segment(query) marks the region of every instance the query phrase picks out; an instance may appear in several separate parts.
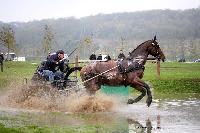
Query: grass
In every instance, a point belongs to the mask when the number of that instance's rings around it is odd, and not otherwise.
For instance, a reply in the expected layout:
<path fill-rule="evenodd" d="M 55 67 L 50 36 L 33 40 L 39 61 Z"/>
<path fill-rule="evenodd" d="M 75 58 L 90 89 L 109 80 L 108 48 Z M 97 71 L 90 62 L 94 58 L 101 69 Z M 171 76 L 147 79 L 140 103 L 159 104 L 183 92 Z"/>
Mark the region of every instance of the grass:
<path fill-rule="evenodd" d="M 156 73 L 156 64 L 153 65 L 153 64 L 148 63 L 146 66 L 145 74 L 144 79 L 145 81 L 149 81 L 152 85 L 155 90 L 160 92 L 169 93 L 200 93 L 200 63 L 176 63 L 169 62 L 165 63 L 161 63 L 161 67 L 160 71 L 161 71 L 160 79 L 157 78 Z"/>
<path fill-rule="evenodd" d="M 26 113 L 22 114 L 17 115 L 11 115 L 3 116 L 0 120 L 0 132 L 5 133 L 15 132 L 18 133 L 96 133 L 94 132 L 107 133 L 114 132 L 127 133 L 128 131 L 128 125 L 125 119 L 116 118 L 112 118 L 111 121 L 105 121 L 110 119 L 106 117 L 105 120 L 104 120 L 105 114 L 79 114 L 67 115 L 59 113 L 36 114 L 32 113 L 31 115 Z M 61 120 L 54 123 L 51 118 L 56 121 L 55 117 L 59 119 L 56 120 Z M 64 119 L 60 119 L 61 117 L 65 117 Z M 78 123 L 74 124 L 72 124 L 76 121 Z M 46 116 L 46 115 L 52 115 L 47 117 Z M 46 119 L 41 119 L 41 118 L 45 118 Z M 47 122 L 47 121 L 51 121 L 52 122 Z M 110 116 L 108 115 L 108 117 L 112 117 Z M 116 123 L 114 122 L 112 121 L 116 121 Z M 69 121 L 72 120 L 72 122 Z M 102 123 L 103 120 L 104 122 Z"/>
<path fill-rule="evenodd" d="M 31 77 L 32 77 L 35 70 L 37 66 L 36 64 L 32 64 L 31 62 L 18 62 L 6 61 L 8 62 L 4 62 L 4 71 L 2 72 L 0 72 L 0 89 L 2 89 L 13 83 L 19 82 L 23 83 L 24 79 L 27 78 L 27 79 L 31 79 Z"/>
<path fill-rule="evenodd" d="M 92 133 L 99 132 L 103 133 L 114 132 L 127 133 L 128 131 L 128 127 L 127 127 L 123 129 L 116 127 L 112 129 L 107 127 L 105 127 L 101 125 L 94 125 L 76 126 L 71 126 L 65 125 L 64 127 L 54 126 L 41 126 L 43 127 L 33 125 L 20 127 L 6 127 L 2 124 L 0 122 L 0 132 L 5 133 Z"/>
<path fill-rule="evenodd" d="M 160 79 L 157 78 L 156 71 L 156 64 L 151 63 L 147 63 L 145 67 L 146 67 L 143 80 L 150 82 L 155 90 L 160 92 L 169 93 L 176 93 L 174 92 L 181 93 L 200 93 L 200 63 L 180 63 L 169 62 L 165 63 L 161 63 L 161 72 Z M 5 62 L 4 65 L 4 72 L 0 72 L 0 89 L 2 89 L 14 82 L 21 82 L 23 83 L 24 78 L 31 79 L 32 76 L 36 68 L 37 68 L 37 64 L 33 64 L 30 62 Z"/>

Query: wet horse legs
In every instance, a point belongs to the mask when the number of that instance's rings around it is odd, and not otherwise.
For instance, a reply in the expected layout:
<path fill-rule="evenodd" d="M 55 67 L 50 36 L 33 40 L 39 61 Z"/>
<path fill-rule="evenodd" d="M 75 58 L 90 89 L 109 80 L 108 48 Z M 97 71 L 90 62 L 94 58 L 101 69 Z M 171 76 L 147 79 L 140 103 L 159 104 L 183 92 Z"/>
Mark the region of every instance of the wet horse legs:
<path fill-rule="evenodd" d="M 134 83 L 132 87 L 134 86 L 135 88 L 136 89 L 142 93 L 142 94 L 137 97 L 137 98 L 133 100 L 134 99 L 129 99 L 128 102 L 128 104 L 132 104 L 137 102 L 141 100 L 146 94 L 147 92 L 147 98 L 146 102 L 148 107 L 149 107 L 152 101 L 152 97 L 151 93 L 150 88 L 148 85 L 138 78 L 135 78 L 134 81 Z"/>
<path fill-rule="evenodd" d="M 96 91 L 98 91 L 100 89 L 100 85 L 95 82 L 97 81 L 94 80 L 92 80 L 90 81 L 86 83 L 85 82 L 86 91 L 88 94 L 92 96 L 93 95 L 95 95 Z"/>
<path fill-rule="evenodd" d="M 150 89 L 150 88 L 145 82 L 144 87 L 146 88 L 147 92 L 147 96 L 148 96 L 146 101 L 148 108 L 152 102 L 152 95 Z"/>
<path fill-rule="evenodd" d="M 140 95 L 136 98 L 134 100 L 132 99 L 128 99 L 128 104 L 132 104 L 137 102 L 141 100 L 146 94 L 146 90 L 141 86 L 135 86 L 136 89 L 141 92 L 141 95 Z"/>

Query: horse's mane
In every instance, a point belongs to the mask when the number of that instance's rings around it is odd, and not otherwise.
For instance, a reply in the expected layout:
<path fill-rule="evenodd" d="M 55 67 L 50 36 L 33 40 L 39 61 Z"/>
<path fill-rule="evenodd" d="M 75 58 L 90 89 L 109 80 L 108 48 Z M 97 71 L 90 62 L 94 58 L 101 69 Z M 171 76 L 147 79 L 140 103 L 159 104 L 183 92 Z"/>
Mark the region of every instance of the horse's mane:
<path fill-rule="evenodd" d="M 142 46 L 142 45 L 147 43 L 148 42 L 152 41 L 153 40 L 148 40 L 144 42 L 139 45 L 133 50 L 130 52 L 129 53 L 131 54 L 135 52 L 136 50 L 137 49 Z"/>

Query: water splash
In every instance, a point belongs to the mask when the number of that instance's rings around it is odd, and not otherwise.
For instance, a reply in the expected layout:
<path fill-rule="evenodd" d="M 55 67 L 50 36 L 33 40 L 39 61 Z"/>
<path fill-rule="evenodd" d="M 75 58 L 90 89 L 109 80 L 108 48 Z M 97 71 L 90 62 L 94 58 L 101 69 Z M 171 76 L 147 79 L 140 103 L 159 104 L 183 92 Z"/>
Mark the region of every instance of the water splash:
<path fill-rule="evenodd" d="M 25 84 L 27 85 L 23 85 L 12 88 L 6 93 L 2 96 L 0 96 L 0 106 L 18 109 L 43 111 L 58 112 L 68 112 L 73 113 L 82 112 L 80 113 L 87 112 L 99 112 L 110 111 L 114 107 L 114 103 L 112 97 L 106 96 L 107 95 L 98 94 L 92 97 L 87 95 L 84 92 L 80 95 L 76 94 L 78 93 L 73 93 L 69 95 L 66 95 L 66 93 L 60 93 L 58 90 L 47 85 L 42 86 L 29 84 Z"/>

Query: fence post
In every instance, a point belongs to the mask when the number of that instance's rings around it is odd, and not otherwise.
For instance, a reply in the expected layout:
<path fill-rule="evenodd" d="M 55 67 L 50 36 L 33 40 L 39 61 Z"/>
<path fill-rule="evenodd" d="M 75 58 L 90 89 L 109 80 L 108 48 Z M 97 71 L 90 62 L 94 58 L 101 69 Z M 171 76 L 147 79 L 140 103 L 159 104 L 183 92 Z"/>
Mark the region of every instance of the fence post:
<path fill-rule="evenodd" d="M 157 78 L 160 79 L 160 62 L 161 61 L 157 60 Z"/>
<path fill-rule="evenodd" d="M 73 67 L 78 67 L 78 55 L 76 55 L 75 58 L 75 66 Z M 75 71 L 75 76 L 77 80 L 78 74 L 77 76 L 77 71 Z"/>
<path fill-rule="evenodd" d="M 4 61 L 0 62 L 1 68 L 1 72 L 3 72 L 3 62 Z"/>
<path fill-rule="evenodd" d="M 28 83 L 28 79 L 26 78 L 24 78 L 23 81 L 24 84 L 27 84 Z"/>

